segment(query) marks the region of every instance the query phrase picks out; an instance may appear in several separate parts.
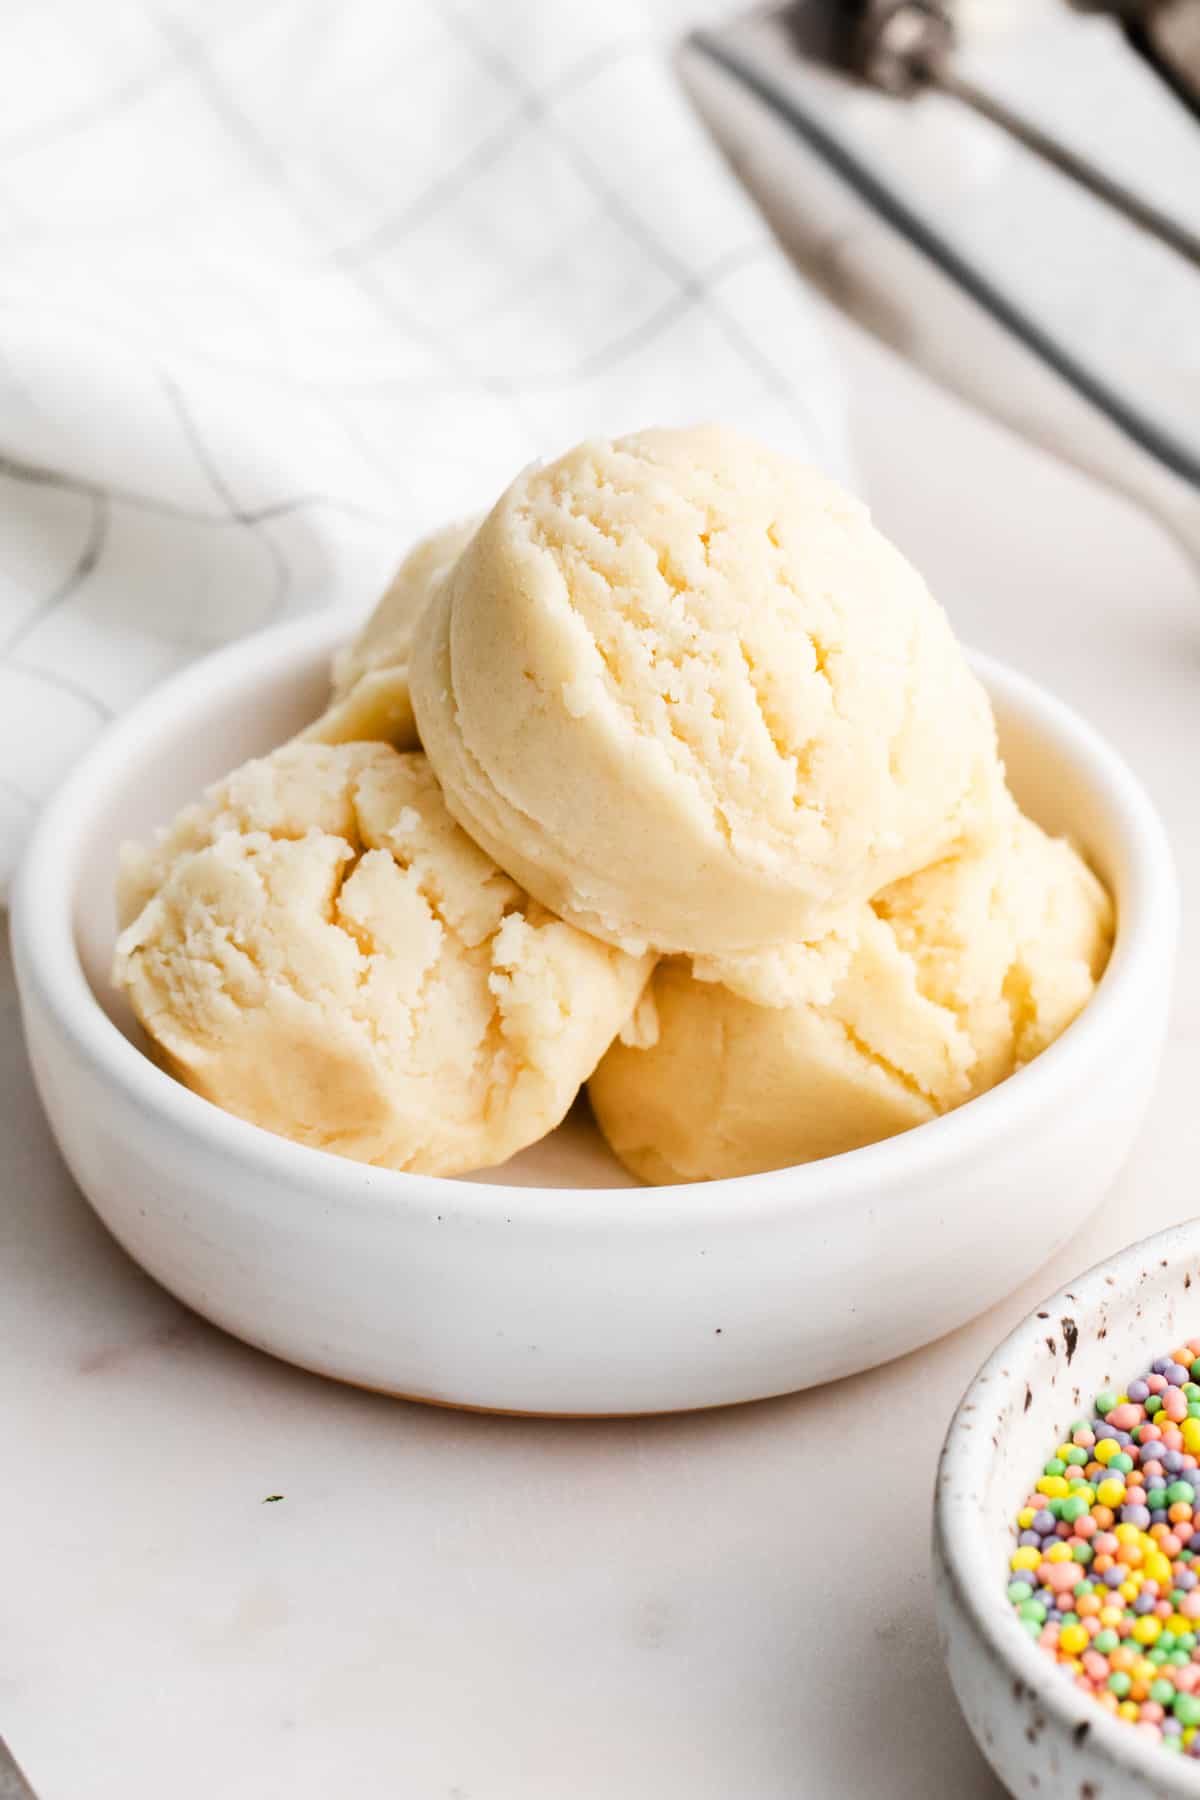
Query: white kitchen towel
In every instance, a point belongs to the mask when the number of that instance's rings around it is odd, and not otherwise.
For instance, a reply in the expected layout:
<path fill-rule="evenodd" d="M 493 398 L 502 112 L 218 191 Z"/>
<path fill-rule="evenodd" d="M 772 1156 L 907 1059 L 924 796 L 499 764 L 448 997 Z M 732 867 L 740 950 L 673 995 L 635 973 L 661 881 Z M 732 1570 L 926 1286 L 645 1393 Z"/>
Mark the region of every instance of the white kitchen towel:
<path fill-rule="evenodd" d="M 484 505 L 520 466 L 585 434 L 722 415 L 842 472 L 846 465 L 838 382 L 802 286 L 690 109 L 670 64 L 674 36 L 704 15 L 704 0 L 309 0 L 119 5 L 44 0 L 6 12 L 0 27 L 0 890 L 41 800 L 105 723 L 171 670 L 230 637 L 321 605 L 368 606 L 411 538 L 447 517 Z"/>

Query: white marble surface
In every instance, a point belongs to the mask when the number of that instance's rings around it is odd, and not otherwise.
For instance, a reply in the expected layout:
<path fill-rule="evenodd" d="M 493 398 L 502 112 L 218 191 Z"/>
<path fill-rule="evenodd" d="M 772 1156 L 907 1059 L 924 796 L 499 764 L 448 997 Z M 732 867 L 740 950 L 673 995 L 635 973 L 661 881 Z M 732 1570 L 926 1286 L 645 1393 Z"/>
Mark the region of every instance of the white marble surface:
<path fill-rule="evenodd" d="M 537 1423 L 433 1412 L 338 1388 L 268 1361 L 187 1315 L 139 1274 L 95 1223 L 56 1158 L 29 1083 L 7 963 L 0 974 L 0 1402 L 4 1463 L 0 1491 L 0 1726 L 44 1800 L 325 1800 L 795 1800 L 796 1795 L 976 1800 L 1000 1794 L 968 1740 L 937 1658 L 928 1575 L 928 1501 L 936 1453 L 949 1410 L 985 1351 L 1040 1294 L 1112 1247 L 1197 1211 L 1200 952 L 1194 921 L 1200 894 L 1200 594 L 1194 574 L 1155 525 L 931 390 L 847 328 L 840 328 L 852 377 L 864 476 L 882 522 L 928 571 L 966 638 L 1033 671 L 1103 724 L 1152 786 L 1174 831 L 1186 894 L 1175 1030 L 1156 1104 L 1134 1160 L 1096 1223 L 1023 1292 L 944 1343 L 836 1389 L 719 1414 L 627 1423 Z M 838 1555 L 834 1518 L 862 1525 L 861 1548 Z M 847 1509 L 845 1482 L 864 1456 L 868 1494 Z"/>

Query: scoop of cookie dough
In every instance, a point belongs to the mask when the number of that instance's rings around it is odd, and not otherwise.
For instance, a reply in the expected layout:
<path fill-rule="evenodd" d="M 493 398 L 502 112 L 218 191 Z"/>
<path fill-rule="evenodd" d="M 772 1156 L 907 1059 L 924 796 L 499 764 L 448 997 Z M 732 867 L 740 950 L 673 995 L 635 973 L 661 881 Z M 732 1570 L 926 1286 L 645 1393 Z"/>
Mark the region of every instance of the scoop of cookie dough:
<path fill-rule="evenodd" d="M 626 1167 L 650 1182 L 665 1183 L 741 1175 L 818 1159 L 877 1141 L 936 1117 L 996 1084 L 1045 1049 L 1084 1008 L 1105 965 L 1112 939 L 1112 906 L 1106 891 L 1069 844 L 1048 837 L 1009 802 L 1003 827 L 985 851 L 951 857 L 881 891 L 848 928 L 795 951 L 724 964 L 721 981 L 699 979 L 684 958 L 660 963 L 643 1004 L 657 1013 L 657 1036 L 647 1049 L 616 1042 L 588 1084 L 593 1110 L 610 1145 Z"/>
<path fill-rule="evenodd" d="M 332 696 L 324 713 L 301 736 L 307 740 L 337 743 L 359 740 L 383 740 L 402 750 L 419 747 L 409 690 L 409 663 L 413 630 L 419 613 L 438 584 L 443 580 L 474 532 L 478 520 L 454 522 L 420 540 L 403 560 L 390 584 L 355 639 L 335 656 L 332 668 Z"/>
<path fill-rule="evenodd" d="M 518 477 L 480 527 L 416 621 L 411 678 L 416 724 L 455 817 L 526 890 L 583 928 L 631 950 L 727 954 L 821 934 L 849 907 L 986 829 L 1000 774 L 990 707 L 922 578 L 872 525 L 864 505 L 814 471 L 727 428 L 707 427 L 592 441 Z"/>
<path fill-rule="evenodd" d="M 236 772 L 147 850 L 130 855 L 123 900 L 131 921 L 118 940 L 114 971 L 164 1066 L 188 1086 L 234 1114 L 304 1144 L 392 1168 L 447 1175 L 496 1164 L 553 1128 L 637 1003 L 651 965 L 588 937 L 529 899 L 452 821 L 426 758 L 378 744 L 292 745 Z"/>

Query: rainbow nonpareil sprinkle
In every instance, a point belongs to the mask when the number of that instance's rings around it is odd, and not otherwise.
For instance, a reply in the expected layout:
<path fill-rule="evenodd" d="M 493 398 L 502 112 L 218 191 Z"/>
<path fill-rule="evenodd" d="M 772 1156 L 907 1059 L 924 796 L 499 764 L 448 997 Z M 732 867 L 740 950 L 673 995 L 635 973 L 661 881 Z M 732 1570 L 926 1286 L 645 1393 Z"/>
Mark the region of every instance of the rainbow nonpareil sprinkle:
<path fill-rule="evenodd" d="M 1051 1658 L 1105 1709 L 1173 1753 L 1200 1757 L 1200 1361 L 1200 1337 L 1159 1359 L 1123 1393 L 1097 1394 L 1093 1419 L 1078 1419 L 1047 1461 L 1017 1518 L 1017 1544 L 1010 1558 L 1008 1596 L 1023 1627 Z"/>

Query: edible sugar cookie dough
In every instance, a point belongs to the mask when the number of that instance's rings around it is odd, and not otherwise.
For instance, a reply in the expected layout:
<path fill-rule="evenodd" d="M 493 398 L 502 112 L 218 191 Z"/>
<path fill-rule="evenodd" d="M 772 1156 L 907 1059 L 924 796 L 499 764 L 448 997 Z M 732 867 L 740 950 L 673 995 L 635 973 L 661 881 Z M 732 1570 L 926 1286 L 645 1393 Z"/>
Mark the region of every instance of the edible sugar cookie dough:
<path fill-rule="evenodd" d="M 246 766 L 183 815 L 156 846 L 127 854 L 121 906 L 130 921 L 118 941 L 114 971 L 164 1065 L 187 1085 L 232 1113 L 305 1144 L 398 1169 L 448 1175 L 498 1163 L 556 1126 L 610 1041 L 633 1011 L 651 967 L 558 921 L 523 893 L 449 818 L 427 759 L 376 744 L 298 745 Z"/>
<path fill-rule="evenodd" d="M 359 636 L 335 657 L 332 669 L 332 694 L 325 712 L 302 734 L 307 740 L 340 743 L 358 740 L 385 740 L 401 750 L 419 748 L 409 689 L 409 667 L 412 637 L 417 617 L 437 585 L 443 581 L 472 535 L 478 520 L 449 524 L 419 541 L 404 559 Z"/>
<path fill-rule="evenodd" d="M 1000 775 L 989 704 L 921 577 L 873 527 L 864 506 L 823 476 L 730 430 L 714 426 L 592 441 L 520 476 L 495 505 L 419 619 L 412 648 L 412 701 L 420 735 L 459 823 L 531 893 L 582 928 L 632 951 L 731 953 L 820 934 L 882 887 L 987 831 Z"/>
<path fill-rule="evenodd" d="M 436 529 L 411 550 L 365 626 L 333 662 L 330 704 L 297 740 L 229 775 L 152 843 L 123 851 L 116 972 L 165 1067 L 220 1106 L 300 1142 L 401 1169 L 447 1174 L 493 1165 L 554 1128 L 585 1081 L 601 1128 L 623 1164 L 649 1182 L 691 1181 L 808 1162 L 918 1126 L 995 1085 L 1043 1050 L 1085 1006 L 1109 954 L 1112 904 L 1079 855 L 1023 817 L 1006 790 L 989 704 L 930 591 L 852 497 L 817 472 L 719 425 L 592 440 L 519 475 L 485 518 Z"/>
<path fill-rule="evenodd" d="M 1048 837 L 1008 800 L 1004 824 L 987 848 L 953 856 L 881 891 L 842 933 L 784 955 L 725 963 L 720 981 L 698 979 L 685 958 L 662 962 L 648 992 L 656 1017 L 648 1048 L 615 1043 L 588 1084 L 593 1110 L 610 1146 L 626 1166 L 647 1181 L 663 1183 L 749 1174 L 858 1148 L 927 1121 L 995 1085 L 1046 1047 L 1084 1007 L 1107 960 L 1112 933 L 1112 907 L 1102 886 L 1069 844 Z"/>

